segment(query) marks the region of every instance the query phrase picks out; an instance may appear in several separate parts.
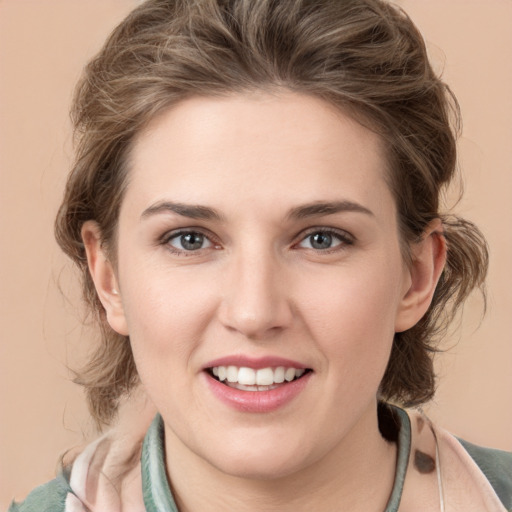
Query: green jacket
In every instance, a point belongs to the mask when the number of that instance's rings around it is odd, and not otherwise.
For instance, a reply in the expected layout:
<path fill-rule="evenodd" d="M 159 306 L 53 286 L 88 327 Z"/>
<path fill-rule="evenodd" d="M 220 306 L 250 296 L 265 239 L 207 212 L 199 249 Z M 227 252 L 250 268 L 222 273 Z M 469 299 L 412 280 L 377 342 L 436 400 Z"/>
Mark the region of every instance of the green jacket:
<path fill-rule="evenodd" d="M 164 431 L 162 418 L 157 414 L 145 437 L 140 458 L 142 481 L 142 496 L 141 511 L 144 506 L 147 512 L 178 512 L 166 476 L 164 454 Z M 465 465 L 472 466 L 472 459 L 479 468 L 469 468 L 473 473 L 478 472 L 477 480 L 481 478 L 484 487 L 490 484 L 503 506 L 503 511 L 512 511 L 512 453 L 479 447 L 462 440 L 457 440 L 451 435 L 444 446 L 443 437 L 448 435 L 439 430 L 434 436 L 440 438 L 439 445 L 448 454 L 450 449 L 460 450 L 456 458 L 466 457 Z M 8 512 L 64 512 L 89 511 L 78 498 L 81 492 L 71 488 L 70 470 L 64 470 L 53 480 L 33 490 L 22 503 L 12 503 Z M 394 487 L 385 512 L 396 512 L 399 506 L 407 470 L 411 472 L 410 454 L 414 447 L 414 426 L 420 416 L 392 407 L 399 424 L 397 435 L 398 453 Z M 96 510 L 92 507 L 91 512 L 110 512 L 107 510 Z"/>

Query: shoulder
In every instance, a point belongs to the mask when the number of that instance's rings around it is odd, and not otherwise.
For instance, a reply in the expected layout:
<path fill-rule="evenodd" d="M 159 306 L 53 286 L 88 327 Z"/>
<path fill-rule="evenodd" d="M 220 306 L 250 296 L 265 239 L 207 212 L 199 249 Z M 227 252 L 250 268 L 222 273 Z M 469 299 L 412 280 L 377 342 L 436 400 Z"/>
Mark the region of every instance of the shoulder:
<path fill-rule="evenodd" d="M 8 512 L 84 512 L 88 510 L 103 512 L 122 510 L 126 502 L 140 510 L 144 511 L 140 457 L 144 437 L 155 414 L 152 404 L 134 394 L 131 399 L 121 405 L 117 424 L 98 438 L 85 446 L 72 450 L 72 457 L 66 457 L 64 469 L 55 479 L 33 490 L 22 503 L 11 503 Z"/>
<path fill-rule="evenodd" d="M 458 438 L 458 440 L 478 466 L 489 482 L 502 502 L 508 510 L 512 510 L 512 452 L 510 452 L 478 446 Z"/>
<path fill-rule="evenodd" d="M 19 503 L 13 502 L 7 512 L 64 512 L 67 496 L 70 491 L 69 484 L 64 472 L 54 479 L 34 489 L 23 502 Z"/>

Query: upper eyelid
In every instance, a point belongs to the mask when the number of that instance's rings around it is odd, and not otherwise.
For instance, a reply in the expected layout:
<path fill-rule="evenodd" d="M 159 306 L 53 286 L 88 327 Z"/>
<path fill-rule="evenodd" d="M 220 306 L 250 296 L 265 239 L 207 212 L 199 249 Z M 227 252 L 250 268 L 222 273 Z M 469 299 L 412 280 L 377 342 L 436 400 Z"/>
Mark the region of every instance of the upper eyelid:
<path fill-rule="evenodd" d="M 295 245 L 314 233 L 322 232 L 332 234 L 339 237 L 346 242 L 352 243 L 356 241 L 356 237 L 346 230 L 339 228 L 324 226 L 312 226 L 302 230 L 292 238 L 292 245 Z M 220 238 L 209 230 L 205 228 L 197 226 L 186 226 L 188 227 L 177 228 L 166 231 L 159 239 L 159 243 L 166 244 L 172 239 L 186 233 L 198 233 L 206 237 L 212 244 L 217 245 L 221 244 Z"/>
<path fill-rule="evenodd" d="M 163 243 L 165 243 L 174 238 L 183 234 L 192 233 L 199 233 L 207 238 L 213 243 L 217 241 L 218 243 L 218 237 L 216 236 L 210 231 L 204 228 L 196 227 L 188 227 L 184 228 L 178 228 L 167 231 L 158 239 Z"/>
<path fill-rule="evenodd" d="M 176 257 L 200 257 L 205 255 L 205 252 L 217 249 L 219 249 L 219 243 L 217 238 L 207 230 L 196 228 L 177 228 L 168 231 L 158 239 L 157 246 L 163 246 L 172 254 Z M 186 233 L 196 233 L 202 235 L 209 241 L 210 245 L 205 247 L 194 250 L 181 249 L 173 246 L 171 241 Z"/>
<path fill-rule="evenodd" d="M 356 240 L 356 237 L 349 232 L 343 229 L 324 226 L 314 226 L 301 231 L 294 238 L 295 241 L 300 241 L 306 238 L 312 234 L 322 232 L 336 235 L 343 239 L 348 239 L 353 242 Z"/>

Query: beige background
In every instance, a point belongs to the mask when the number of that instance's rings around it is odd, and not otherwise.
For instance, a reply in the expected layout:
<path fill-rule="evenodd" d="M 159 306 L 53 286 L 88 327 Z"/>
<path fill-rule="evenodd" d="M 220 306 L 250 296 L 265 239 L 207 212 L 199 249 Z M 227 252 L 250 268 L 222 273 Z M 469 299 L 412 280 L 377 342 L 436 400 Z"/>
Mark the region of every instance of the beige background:
<path fill-rule="evenodd" d="M 89 336 L 82 328 L 73 273 L 53 241 L 52 225 L 71 157 L 71 140 L 67 113 L 73 87 L 85 62 L 95 52 L 108 32 L 137 2 L 129 0 L 0 0 L 0 315 L 0 509 L 4 510 L 13 497 L 22 498 L 32 487 L 53 477 L 59 455 L 92 434 L 80 389 L 70 383 L 66 366 L 76 364 L 87 349 Z M 435 403 L 428 407 L 429 413 L 449 430 L 476 443 L 512 450 L 512 93 L 512 0 L 403 0 L 399 3 L 409 12 L 426 37 L 432 58 L 459 98 L 465 122 L 461 147 L 461 165 L 465 173 L 466 197 L 456 210 L 479 224 L 487 236 L 492 250 L 489 283 L 489 312 L 480 325 L 481 301 L 476 297 L 466 308 L 461 328 L 444 346 L 452 348 L 438 359 L 441 382 Z M 60 293 L 59 282 L 67 298 Z"/>

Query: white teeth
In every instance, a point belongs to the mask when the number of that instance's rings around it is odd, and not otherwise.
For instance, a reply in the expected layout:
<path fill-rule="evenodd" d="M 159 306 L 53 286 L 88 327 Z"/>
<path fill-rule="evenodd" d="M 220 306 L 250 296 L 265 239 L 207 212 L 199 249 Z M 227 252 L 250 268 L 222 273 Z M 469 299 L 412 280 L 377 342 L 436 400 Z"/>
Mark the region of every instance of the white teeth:
<path fill-rule="evenodd" d="M 293 368 L 287 368 L 285 372 L 285 380 L 289 382 L 292 381 L 295 377 L 295 369 Z"/>
<path fill-rule="evenodd" d="M 264 368 L 262 369 L 258 369 L 256 373 L 256 383 L 257 385 L 266 386 L 272 385 L 274 382 L 274 373 L 272 369 L 270 368 Z"/>
<path fill-rule="evenodd" d="M 246 367 L 241 367 L 238 371 L 238 378 L 237 380 L 239 384 L 245 385 L 247 386 L 256 384 L 256 371 L 250 368 Z"/>
<path fill-rule="evenodd" d="M 298 378 L 302 376 L 305 372 L 305 370 L 303 369 L 296 369 L 295 372 L 295 377 Z"/>
<path fill-rule="evenodd" d="M 249 386 L 244 385 L 237 383 L 233 383 L 235 384 L 230 384 L 230 387 L 245 391 L 257 392 L 258 391 L 267 391 L 275 388 L 279 386 L 275 385 L 269 386 L 255 386 L 257 385 Z"/>
<path fill-rule="evenodd" d="M 274 371 L 274 382 L 277 383 L 283 383 L 285 379 L 285 368 L 283 367 L 277 367 Z"/>
<path fill-rule="evenodd" d="M 227 381 L 233 383 L 238 381 L 238 368 L 234 366 L 228 366 L 226 371 Z"/>
<path fill-rule="evenodd" d="M 218 366 L 212 368 L 212 373 L 222 382 L 226 381 L 230 384 L 239 389 L 244 389 L 248 386 L 252 386 L 249 390 L 266 390 L 276 384 L 280 384 L 286 381 L 289 382 L 302 376 L 307 371 L 303 368 L 299 369 L 291 367 L 286 368 L 281 366 L 274 368 L 269 367 L 256 370 L 248 367 L 238 367 L 231 365 L 229 366 Z"/>

